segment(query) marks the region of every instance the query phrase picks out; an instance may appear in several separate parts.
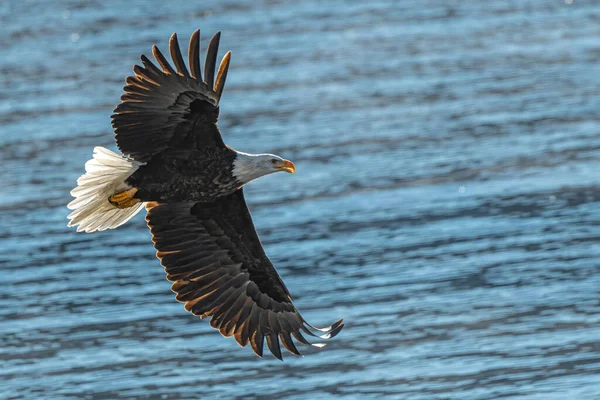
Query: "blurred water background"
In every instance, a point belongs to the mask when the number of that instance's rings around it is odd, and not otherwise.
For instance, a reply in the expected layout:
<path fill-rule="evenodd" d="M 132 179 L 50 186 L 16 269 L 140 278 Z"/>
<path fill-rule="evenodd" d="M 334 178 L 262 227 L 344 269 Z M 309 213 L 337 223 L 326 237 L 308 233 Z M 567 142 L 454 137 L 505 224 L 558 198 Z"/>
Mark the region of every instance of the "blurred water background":
<path fill-rule="evenodd" d="M 0 3 L 1 248 L 0 335 L 0 398 L 117 398 L 456 399 L 600 399 L 600 2 L 594 0 L 404 1 L 204 1 L 200 2 L 8 1 Z M 275 174 L 251 184 L 245 193 L 264 245 L 308 321 L 321 326 L 344 316 L 348 326 L 322 352 L 302 347 L 305 358 L 286 357 L 283 363 L 270 356 L 260 359 L 189 314 L 175 301 L 155 254 L 142 214 L 118 230 L 82 235 L 67 227 L 69 193 L 96 144 L 115 149 L 109 118 L 134 63 L 156 43 L 166 52 L 169 35 L 177 31 L 183 44 L 195 29 L 201 27 L 203 48 L 214 31 L 223 30 L 220 54 L 233 50 L 232 64 L 222 104 L 220 126 L 227 143 L 242 151 L 276 153 L 297 163 L 297 175 Z"/>

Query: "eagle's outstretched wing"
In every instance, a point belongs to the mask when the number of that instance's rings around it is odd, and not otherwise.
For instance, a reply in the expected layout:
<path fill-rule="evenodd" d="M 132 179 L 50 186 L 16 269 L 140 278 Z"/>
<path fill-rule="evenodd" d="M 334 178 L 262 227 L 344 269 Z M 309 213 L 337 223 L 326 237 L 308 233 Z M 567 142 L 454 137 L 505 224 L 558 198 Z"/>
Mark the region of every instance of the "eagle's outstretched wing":
<path fill-rule="evenodd" d="M 242 347 L 250 343 L 256 355 L 262 356 L 264 339 L 272 353 L 281 360 L 280 343 L 293 354 L 300 355 L 290 335 L 294 336 L 299 343 L 310 344 L 301 333 L 326 339 L 334 336 L 343 328 L 342 319 L 324 329 L 314 327 L 306 322 L 295 308 L 289 293 L 263 249 L 252 222 L 251 216 L 245 202 L 242 189 L 221 199 L 214 203 L 149 203 L 147 218 L 157 253 L 167 273 L 167 279 L 173 282 L 172 289 L 177 295 L 177 300 L 185 303 L 185 309 L 201 317 L 211 317 L 211 325 L 227 337 L 233 336 Z M 322 332 L 317 336 L 312 330 Z M 313 344 L 319 348 L 323 344 Z"/>
<path fill-rule="evenodd" d="M 161 70 L 142 54 L 141 59 L 144 66 L 134 65 L 134 75 L 126 78 L 125 94 L 121 96 L 122 103 L 117 106 L 112 117 L 112 124 L 115 131 L 117 145 L 123 154 L 141 162 L 147 161 L 154 155 L 170 147 L 179 147 L 192 148 L 205 145 L 225 147 L 217 126 L 219 100 L 223 91 L 230 60 L 230 51 L 221 60 L 215 82 L 214 77 L 215 73 L 220 32 L 212 38 L 208 47 L 205 63 L 204 80 L 202 77 L 199 54 L 200 50 L 200 35 L 197 29 L 190 38 L 188 55 L 190 71 L 187 69 L 181 53 L 176 34 L 172 35 L 169 43 L 174 69 L 155 45 L 152 50 Z"/>

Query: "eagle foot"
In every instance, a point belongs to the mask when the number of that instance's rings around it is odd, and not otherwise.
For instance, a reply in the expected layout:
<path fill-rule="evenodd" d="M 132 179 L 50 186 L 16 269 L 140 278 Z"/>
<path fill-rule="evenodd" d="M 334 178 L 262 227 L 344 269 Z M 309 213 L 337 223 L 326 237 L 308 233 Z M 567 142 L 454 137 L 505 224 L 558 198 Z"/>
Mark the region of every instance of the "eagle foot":
<path fill-rule="evenodd" d="M 137 192 L 139 190 L 135 187 L 113 195 L 108 198 L 108 200 L 111 204 L 117 208 L 123 209 L 131 207 L 140 202 L 140 200 L 133 197 Z"/>

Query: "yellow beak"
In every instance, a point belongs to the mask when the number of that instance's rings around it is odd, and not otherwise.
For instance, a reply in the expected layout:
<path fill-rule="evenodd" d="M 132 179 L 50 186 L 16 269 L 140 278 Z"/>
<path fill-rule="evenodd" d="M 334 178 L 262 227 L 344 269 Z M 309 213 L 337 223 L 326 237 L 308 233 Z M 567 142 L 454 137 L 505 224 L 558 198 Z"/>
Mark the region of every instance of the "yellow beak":
<path fill-rule="evenodd" d="M 283 160 L 277 164 L 272 167 L 279 171 L 283 171 L 287 172 L 292 173 L 292 174 L 296 172 L 296 169 L 294 165 L 291 161 L 287 160 Z"/>

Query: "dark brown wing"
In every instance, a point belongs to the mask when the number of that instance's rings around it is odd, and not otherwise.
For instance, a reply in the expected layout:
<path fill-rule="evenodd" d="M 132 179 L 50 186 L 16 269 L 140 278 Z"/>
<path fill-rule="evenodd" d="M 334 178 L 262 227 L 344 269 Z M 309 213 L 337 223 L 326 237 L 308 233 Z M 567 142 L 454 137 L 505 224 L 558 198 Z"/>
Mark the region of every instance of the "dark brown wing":
<path fill-rule="evenodd" d="M 157 47 L 153 46 L 153 54 L 161 68 L 160 69 L 145 56 L 141 56 L 144 67 L 134 66 L 135 76 L 127 77 L 121 104 L 117 106 L 112 117 L 112 124 L 115 131 L 117 145 L 122 153 L 138 161 L 148 161 L 153 155 L 171 147 L 183 147 L 188 148 L 209 145 L 223 147 L 224 144 L 217 126 L 219 100 L 223 91 L 230 60 L 230 51 L 224 56 L 219 68 L 215 83 L 214 78 L 220 32 L 212 38 L 207 51 L 204 81 L 201 73 L 199 51 L 199 29 L 190 38 L 188 55 L 190 71 L 187 69 L 181 53 L 176 34 L 170 38 L 170 53 L 175 68 L 172 67 Z"/>
<path fill-rule="evenodd" d="M 233 336 L 242 347 L 250 343 L 256 355 L 262 356 L 264 339 L 266 338 L 269 349 L 277 358 L 282 359 L 279 340 L 292 354 L 300 355 L 290 335 L 301 343 L 310 344 L 300 332 L 315 336 L 311 329 L 323 332 L 319 337 L 326 339 L 334 336 L 343 328 L 342 319 L 324 329 L 314 327 L 306 322 L 293 305 L 289 293 L 263 249 L 253 224 L 241 189 L 231 195 L 220 198 L 216 203 L 148 203 L 147 223 L 150 227 L 158 257 L 165 268 L 168 280 L 173 282 L 172 289 L 177 295 L 177 300 L 185 303 L 185 309 L 201 317 L 211 317 L 211 325 L 227 337 Z M 312 344 L 320 348 L 324 344 Z"/>

